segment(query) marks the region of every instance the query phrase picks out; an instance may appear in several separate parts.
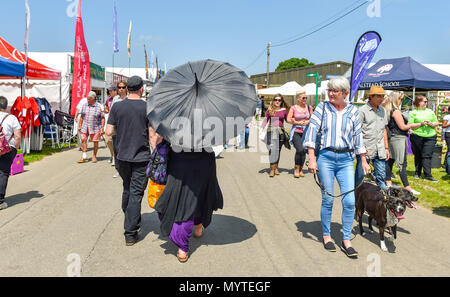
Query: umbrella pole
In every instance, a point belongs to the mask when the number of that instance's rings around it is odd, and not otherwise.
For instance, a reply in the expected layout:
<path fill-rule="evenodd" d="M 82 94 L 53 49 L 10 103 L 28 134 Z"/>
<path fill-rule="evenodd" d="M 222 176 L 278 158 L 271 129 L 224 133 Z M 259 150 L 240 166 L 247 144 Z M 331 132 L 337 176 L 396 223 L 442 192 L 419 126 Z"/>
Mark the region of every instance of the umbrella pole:
<path fill-rule="evenodd" d="M 413 107 L 414 105 L 415 97 L 416 89 L 414 86 L 413 91 Z"/>

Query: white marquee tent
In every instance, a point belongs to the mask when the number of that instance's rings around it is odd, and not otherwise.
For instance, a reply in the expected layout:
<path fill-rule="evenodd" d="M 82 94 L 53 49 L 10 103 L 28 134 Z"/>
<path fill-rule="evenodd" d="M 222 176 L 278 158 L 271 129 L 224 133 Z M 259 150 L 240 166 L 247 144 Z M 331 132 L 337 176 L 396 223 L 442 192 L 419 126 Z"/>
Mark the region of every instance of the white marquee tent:
<path fill-rule="evenodd" d="M 301 89 L 304 88 L 296 82 L 295 81 L 291 81 L 279 87 L 277 87 L 262 89 L 257 90 L 258 95 L 271 95 L 280 94 L 284 96 L 295 96 L 296 92 Z"/>

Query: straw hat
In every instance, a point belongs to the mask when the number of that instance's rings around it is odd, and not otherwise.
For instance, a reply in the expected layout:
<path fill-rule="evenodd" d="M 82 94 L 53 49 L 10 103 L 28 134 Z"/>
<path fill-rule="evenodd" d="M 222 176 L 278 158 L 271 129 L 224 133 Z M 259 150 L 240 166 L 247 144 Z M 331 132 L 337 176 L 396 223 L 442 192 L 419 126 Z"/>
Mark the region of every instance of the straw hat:
<path fill-rule="evenodd" d="M 369 95 L 369 96 L 374 95 L 385 95 L 385 91 L 383 87 L 379 86 L 373 86 L 370 88 Z"/>

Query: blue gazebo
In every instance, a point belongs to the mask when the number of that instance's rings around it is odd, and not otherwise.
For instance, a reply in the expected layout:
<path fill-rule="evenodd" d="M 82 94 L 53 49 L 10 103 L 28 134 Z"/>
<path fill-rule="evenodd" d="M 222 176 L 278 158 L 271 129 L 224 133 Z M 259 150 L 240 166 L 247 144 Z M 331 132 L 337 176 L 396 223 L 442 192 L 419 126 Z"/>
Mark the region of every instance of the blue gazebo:
<path fill-rule="evenodd" d="M 380 60 L 370 68 L 368 69 L 362 82 L 359 88 L 361 90 L 366 90 L 375 85 L 380 85 L 389 90 L 413 90 L 413 92 L 421 90 L 450 90 L 450 77 L 439 73 L 428 68 L 419 63 L 410 57 L 402 57 L 404 58 L 388 59 L 384 59 Z"/>
<path fill-rule="evenodd" d="M 8 60 L 0 56 L 0 76 L 13 77 L 24 77 L 25 71 L 25 69 L 24 64 L 19 63 Z"/>

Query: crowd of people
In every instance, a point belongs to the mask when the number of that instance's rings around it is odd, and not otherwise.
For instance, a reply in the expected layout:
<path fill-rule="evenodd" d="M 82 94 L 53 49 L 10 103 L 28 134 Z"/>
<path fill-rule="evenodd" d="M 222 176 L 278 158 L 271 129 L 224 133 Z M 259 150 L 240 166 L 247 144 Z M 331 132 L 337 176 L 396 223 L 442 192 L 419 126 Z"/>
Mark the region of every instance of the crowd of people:
<path fill-rule="evenodd" d="M 337 250 L 330 234 L 330 228 L 334 198 L 334 179 L 338 182 L 342 196 L 342 224 L 343 240 L 340 247 L 350 258 L 359 254 L 352 246 L 350 239 L 355 211 L 355 197 L 354 190 L 372 170 L 369 164 L 373 164 L 373 177 L 377 185 L 382 189 L 392 186 L 392 171 L 394 163 L 398 167 L 400 177 L 404 187 L 415 195 L 421 194 L 410 186 L 406 172 L 408 139 L 410 137 L 415 159 L 415 178 L 420 178 L 423 170 L 425 180 L 439 182 L 431 175 L 431 160 L 436 141 L 436 128 L 439 124 L 433 111 L 427 108 L 428 98 L 421 95 L 417 96 L 414 102 L 415 109 L 407 116 L 401 112 L 403 93 L 393 92 L 387 96 L 383 87 L 375 86 L 370 89 L 368 102 L 359 108 L 345 100 L 350 90 L 349 81 L 342 76 L 328 81 L 328 101 L 320 103 L 314 108 L 307 104 L 306 90 L 302 89 L 297 92 L 295 105 L 289 106 L 281 94 L 276 94 L 266 112 L 260 95 L 255 116 L 257 120 L 264 113 L 261 129 L 266 131 L 264 139 L 268 149 L 270 165 L 269 178 L 280 174 L 278 166 L 283 146 L 295 148 L 293 178 L 305 177 L 303 170 L 308 154 L 308 170 L 318 177 L 322 186 L 322 204 L 320 212 L 324 249 L 333 252 Z M 97 163 L 98 142 L 104 137 L 110 156 L 109 161 L 117 171 L 116 177 L 121 176 L 123 185 L 122 198 L 125 245 L 130 246 L 136 244 L 141 226 L 141 204 L 148 181 L 146 170 L 154 148 L 165 140 L 149 125 L 146 103 L 142 98 L 144 88 L 142 79 L 136 75 L 109 88 L 109 96 L 104 106 L 97 101 L 95 92 L 91 92 L 77 106 L 76 120 L 81 144 L 82 156 L 78 163 L 90 162 L 87 153 L 87 142 L 89 138 L 94 144 L 92 162 Z M 214 153 L 203 150 L 199 152 L 170 152 L 167 170 L 167 184 L 155 207 L 161 222 L 161 232 L 172 240 L 178 248 L 177 258 L 181 262 L 188 261 L 190 236 L 201 237 L 211 221 L 213 212 L 223 207 L 223 198 L 216 174 L 216 159 Z M 12 160 L 20 146 L 20 126 L 16 118 L 6 112 L 8 103 L 6 98 L 0 96 L 0 127 L 12 150 L 0 156 L 0 210 L 7 207 L 4 199 Z M 445 140 L 450 144 L 450 115 L 445 115 L 443 124 Z M 241 148 L 248 147 L 248 125 L 241 135 Z M 286 129 L 285 122 L 293 125 L 289 134 Z"/>

